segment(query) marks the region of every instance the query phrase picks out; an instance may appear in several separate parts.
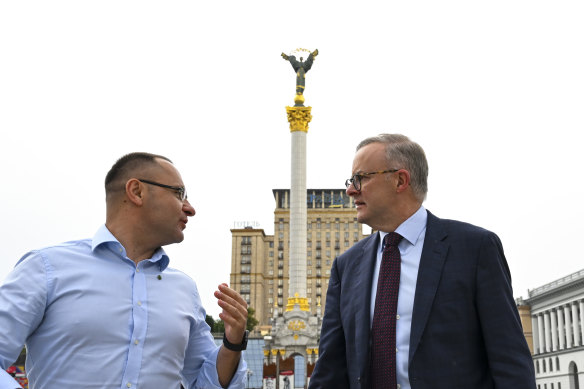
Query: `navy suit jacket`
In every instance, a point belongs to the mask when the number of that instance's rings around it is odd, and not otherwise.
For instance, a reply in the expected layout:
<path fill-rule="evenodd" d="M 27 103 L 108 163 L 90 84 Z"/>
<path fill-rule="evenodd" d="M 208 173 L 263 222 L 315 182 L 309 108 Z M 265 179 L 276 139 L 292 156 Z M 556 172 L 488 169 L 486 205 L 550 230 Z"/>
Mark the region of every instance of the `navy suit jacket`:
<path fill-rule="evenodd" d="M 411 327 L 408 374 L 412 389 L 481 389 L 486 388 L 535 389 L 535 377 L 532 358 L 522 331 L 521 323 L 512 293 L 511 278 L 500 240 L 493 232 L 465 223 L 437 218 L 428 211 L 426 234 L 419 267 Z M 370 340 L 370 308 L 372 279 L 379 241 L 379 234 L 374 234 L 359 242 L 334 261 L 331 271 L 319 348 L 319 356 L 309 384 L 310 389 L 368 388 Z"/>

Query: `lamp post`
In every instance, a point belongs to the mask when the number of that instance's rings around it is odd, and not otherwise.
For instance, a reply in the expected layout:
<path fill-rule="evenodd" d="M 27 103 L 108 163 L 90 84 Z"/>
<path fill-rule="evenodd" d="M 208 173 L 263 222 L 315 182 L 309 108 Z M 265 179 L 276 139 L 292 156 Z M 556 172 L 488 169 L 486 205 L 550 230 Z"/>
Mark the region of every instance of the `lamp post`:
<path fill-rule="evenodd" d="M 249 369 L 246 370 L 247 382 L 247 386 L 245 387 L 250 388 L 250 378 L 253 374 L 253 371 Z"/>

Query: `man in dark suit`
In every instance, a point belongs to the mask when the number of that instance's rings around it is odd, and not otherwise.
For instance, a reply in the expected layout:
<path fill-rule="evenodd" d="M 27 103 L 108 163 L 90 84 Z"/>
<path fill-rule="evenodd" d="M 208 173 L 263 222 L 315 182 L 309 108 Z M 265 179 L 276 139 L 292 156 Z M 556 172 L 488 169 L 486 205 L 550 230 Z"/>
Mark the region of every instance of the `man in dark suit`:
<path fill-rule="evenodd" d="M 347 182 L 347 194 L 352 197 L 357 209 L 357 219 L 378 232 L 359 242 L 334 261 L 331 271 L 321 335 L 318 359 L 308 388 L 480 389 L 486 388 L 535 389 L 533 362 L 523 334 L 519 316 L 512 294 L 511 277 L 499 238 L 490 231 L 465 223 L 437 218 L 422 206 L 427 190 L 428 165 L 423 149 L 403 135 L 383 134 L 361 141 L 354 158 L 352 177 Z M 395 292 L 387 293 L 384 266 L 391 254 L 386 257 L 384 243 L 385 235 L 399 237 L 396 250 L 398 280 Z M 394 310 L 383 308 L 392 293 L 398 293 Z M 377 344 L 391 340 L 389 352 L 379 353 Z M 375 325 L 380 321 L 387 320 L 381 327 Z"/>

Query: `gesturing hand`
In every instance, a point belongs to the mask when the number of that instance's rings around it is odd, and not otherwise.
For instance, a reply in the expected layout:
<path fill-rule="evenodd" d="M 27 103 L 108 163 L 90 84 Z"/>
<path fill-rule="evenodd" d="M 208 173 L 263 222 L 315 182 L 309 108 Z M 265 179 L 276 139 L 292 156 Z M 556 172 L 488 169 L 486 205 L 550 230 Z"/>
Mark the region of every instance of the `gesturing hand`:
<path fill-rule="evenodd" d="M 238 292 L 232 289 L 227 284 L 223 283 L 218 286 L 218 290 L 213 294 L 218 300 L 218 305 L 223 309 L 219 316 L 224 323 L 225 331 L 225 336 L 230 343 L 237 344 L 242 342 L 247 322 L 247 303 Z"/>

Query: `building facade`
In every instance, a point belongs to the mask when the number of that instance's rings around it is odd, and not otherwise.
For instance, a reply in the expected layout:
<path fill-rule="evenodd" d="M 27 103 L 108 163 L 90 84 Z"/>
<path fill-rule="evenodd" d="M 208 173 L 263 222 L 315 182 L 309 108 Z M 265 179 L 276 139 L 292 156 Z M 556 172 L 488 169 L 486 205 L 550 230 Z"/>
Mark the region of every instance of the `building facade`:
<path fill-rule="evenodd" d="M 584 269 L 537 288 L 528 291 L 529 298 L 523 301 L 518 301 L 518 306 L 530 308 L 532 340 L 532 349 L 538 389 L 575 389 L 584 388 Z"/>
<path fill-rule="evenodd" d="M 239 291 L 253 309 L 259 322 L 257 329 L 267 333 L 271 327 L 275 309 L 280 317 L 285 312 L 289 296 L 290 236 L 290 191 L 286 189 L 273 189 L 276 207 L 274 213 L 274 235 L 266 235 L 263 229 L 249 227 L 231 230 L 232 238 L 231 286 Z M 306 241 L 306 294 L 311 314 L 316 315 L 318 309 L 324 312 L 329 277 L 333 260 L 365 236 L 362 231 L 362 224 L 357 222 L 355 205 L 344 189 L 307 189 L 306 204 L 307 208 Z"/>

